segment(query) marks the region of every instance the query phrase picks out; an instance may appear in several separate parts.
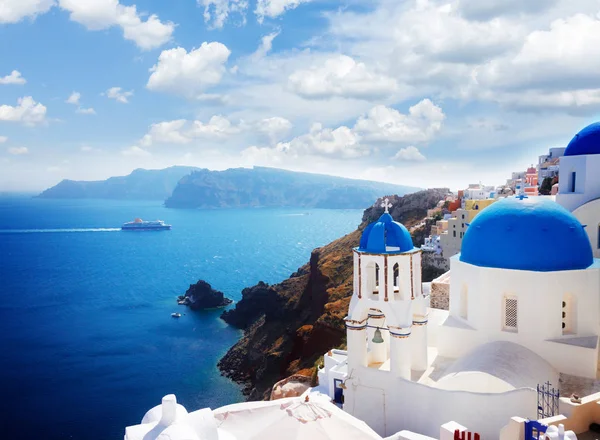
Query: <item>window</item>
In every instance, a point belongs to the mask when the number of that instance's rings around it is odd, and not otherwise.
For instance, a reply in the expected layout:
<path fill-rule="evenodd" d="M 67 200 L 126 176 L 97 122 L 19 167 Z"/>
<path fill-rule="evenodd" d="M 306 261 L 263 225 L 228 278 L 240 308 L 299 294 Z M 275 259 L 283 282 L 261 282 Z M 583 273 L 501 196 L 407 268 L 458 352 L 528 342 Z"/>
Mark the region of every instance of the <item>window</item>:
<path fill-rule="evenodd" d="M 576 172 L 571 172 L 570 176 L 569 187 L 569 191 L 574 193 L 576 190 Z"/>
<path fill-rule="evenodd" d="M 456 231 L 453 231 L 453 237 L 456 237 Z"/>
<path fill-rule="evenodd" d="M 463 213 L 462 218 L 464 221 L 465 216 Z"/>
<path fill-rule="evenodd" d="M 399 264 L 397 263 L 395 263 L 393 267 L 393 285 L 395 290 L 397 290 L 399 287 L 399 282 L 398 284 L 399 278 Z"/>
<path fill-rule="evenodd" d="M 504 297 L 504 330 L 512 331 L 516 332 L 518 329 L 518 301 L 516 297 L 512 296 Z"/>
<path fill-rule="evenodd" d="M 600 224 L 599 222 L 598 229 L 598 249 L 600 249 Z"/>
<path fill-rule="evenodd" d="M 461 228 L 464 228 L 464 223 L 462 223 L 461 226 Z"/>

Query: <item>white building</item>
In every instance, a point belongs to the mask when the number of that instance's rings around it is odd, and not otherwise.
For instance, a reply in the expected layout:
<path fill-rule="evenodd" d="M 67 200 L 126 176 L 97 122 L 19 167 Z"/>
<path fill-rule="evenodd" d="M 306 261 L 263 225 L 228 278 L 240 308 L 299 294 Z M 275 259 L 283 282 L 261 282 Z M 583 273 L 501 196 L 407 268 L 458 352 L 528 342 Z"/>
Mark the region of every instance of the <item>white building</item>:
<path fill-rule="evenodd" d="M 442 247 L 441 242 L 440 235 L 430 235 L 429 237 L 425 237 L 424 242 L 425 243 L 421 246 L 421 250 L 428 252 L 432 252 L 438 254 L 438 255 L 442 253 Z"/>
<path fill-rule="evenodd" d="M 464 200 L 480 200 L 490 198 L 496 190 L 493 186 L 485 186 L 480 183 L 478 184 L 470 184 L 468 188 L 463 191 L 463 208 L 464 206 Z"/>
<path fill-rule="evenodd" d="M 564 156 L 566 148 L 562 147 L 553 147 L 555 148 L 550 148 L 548 154 L 540 155 L 538 161 L 537 168 L 540 184 L 546 177 L 553 177 L 558 176 L 559 168 L 559 161 L 562 156 Z"/>
<path fill-rule="evenodd" d="M 600 333 L 600 260 L 594 260 L 588 238 L 581 224 L 572 214 L 551 200 L 539 198 L 511 197 L 494 203 L 474 219 L 464 235 L 462 253 L 451 258 L 450 311 L 428 309 L 429 298 L 421 289 L 420 251 L 415 251 L 407 230 L 386 214 L 365 229 L 359 247 L 354 250 L 354 290 L 347 317 L 347 351 L 338 350 L 325 355 L 324 368 L 319 371 L 319 381 L 331 397 L 343 402 L 344 410 L 364 421 L 383 437 L 404 429 L 435 437 L 440 425 L 452 419 L 487 438 L 496 438 L 508 419 L 514 416 L 537 419 L 537 385 L 549 381 L 558 385 L 559 374 L 596 379 L 598 364 L 598 337 Z"/>
<path fill-rule="evenodd" d="M 556 201 L 572 212 L 582 224 L 586 225 L 586 229 L 596 257 L 600 258 L 600 121 L 581 130 L 569 143 L 561 160 L 560 168 L 559 191 Z"/>

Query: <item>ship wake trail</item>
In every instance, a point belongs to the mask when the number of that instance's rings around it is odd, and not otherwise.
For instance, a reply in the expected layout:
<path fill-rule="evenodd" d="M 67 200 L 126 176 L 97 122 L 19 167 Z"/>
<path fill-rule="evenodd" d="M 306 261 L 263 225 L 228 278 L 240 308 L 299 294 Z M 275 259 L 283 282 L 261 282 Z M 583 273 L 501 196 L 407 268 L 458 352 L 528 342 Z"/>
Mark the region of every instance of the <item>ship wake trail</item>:
<path fill-rule="evenodd" d="M 117 232 L 122 230 L 119 228 L 65 228 L 61 229 L 0 229 L 0 234 L 17 234 L 40 233 L 66 233 L 89 232 Z"/>

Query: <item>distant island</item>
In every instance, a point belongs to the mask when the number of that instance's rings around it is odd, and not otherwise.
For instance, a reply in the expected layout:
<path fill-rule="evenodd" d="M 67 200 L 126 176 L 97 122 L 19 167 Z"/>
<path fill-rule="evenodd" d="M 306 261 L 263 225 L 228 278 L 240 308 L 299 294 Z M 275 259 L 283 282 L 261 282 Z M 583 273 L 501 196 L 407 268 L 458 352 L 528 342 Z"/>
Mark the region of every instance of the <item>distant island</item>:
<path fill-rule="evenodd" d="M 153 170 L 137 169 L 126 176 L 112 177 L 106 180 L 98 181 L 85 181 L 63 180 L 56 185 L 42 192 L 38 197 L 43 198 L 76 199 L 108 199 L 131 200 L 164 200 L 171 195 L 173 190 L 182 177 L 198 169 L 194 167 L 174 166 L 160 170 Z"/>
<path fill-rule="evenodd" d="M 421 189 L 415 187 L 378 182 L 344 178 L 326 175 L 297 172 L 265 167 L 243 168 L 234 168 L 223 171 L 215 171 L 192 167 L 175 166 L 161 170 L 137 169 L 127 176 L 114 177 L 101 181 L 82 181 L 64 180 L 39 194 L 39 198 L 76 199 L 158 200 L 163 200 L 167 208 L 237 208 L 260 207 L 321 208 L 337 209 L 362 208 L 369 205 L 382 194 L 391 194 L 404 195 Z"/>
<path fill-rule="evenodd" d="M 402 195 L 418 191 L 420 188 L 378 182 L 350 179 L 325 175 L 289 171 L 273 168 L 255 167 L 230 169 L 223 171 L 198 170 L 182 178 L 174 189 L 172 194 L 165 202 L 165 206 L 172 208 L 202 208 L 267 207 L 323 208 L 363 208 L 370 205 L 382 194 L 395 194 Z"/>

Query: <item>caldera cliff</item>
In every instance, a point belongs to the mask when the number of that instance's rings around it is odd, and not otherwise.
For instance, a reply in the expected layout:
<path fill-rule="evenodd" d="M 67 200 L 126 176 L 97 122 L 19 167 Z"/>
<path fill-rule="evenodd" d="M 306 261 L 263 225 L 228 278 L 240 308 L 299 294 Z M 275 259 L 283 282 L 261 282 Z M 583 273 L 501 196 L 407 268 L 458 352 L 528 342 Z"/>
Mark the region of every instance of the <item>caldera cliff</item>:
<path fill-rule="evenodd" d="M 244 392 L 250 400 L 266 399 L 274 383 L 283 378 L 298 372 L 310 375 L 317 360 L 328 350 L 345 344 L 345 328 L 343 319 L 346 315 L 352 292 L 353 248 L 357 246 L 363 229 L 382 214 L 381 199 L 374 206 L 365 210 L 362 221 L 357 230 L 325 246 L 312 251 L 309 262 L 281 283 L 272 286 L 262 282 L 243 290 L 242 297 L 234 309 L 224 312 L 222 318 L 230 324 L 244 330 L 244 335 L 226 354 L 218 364 L 222 374 L 244 385 Z M 448 194 L 448 189 L 429 189 L 401 197 L 390 196 L 392 217 L 409 228 L 420 223 L 429 210 Z"/>

